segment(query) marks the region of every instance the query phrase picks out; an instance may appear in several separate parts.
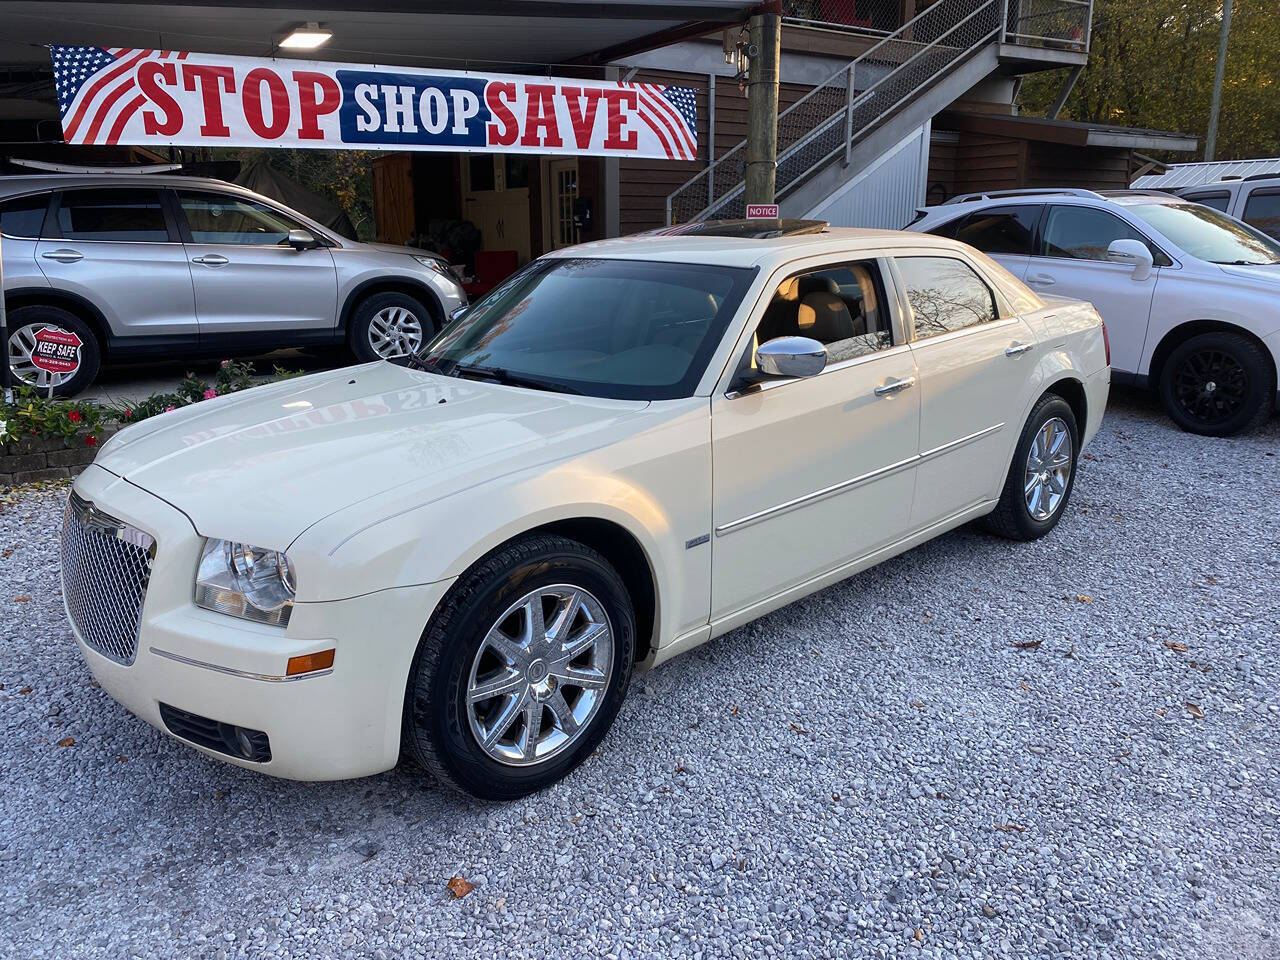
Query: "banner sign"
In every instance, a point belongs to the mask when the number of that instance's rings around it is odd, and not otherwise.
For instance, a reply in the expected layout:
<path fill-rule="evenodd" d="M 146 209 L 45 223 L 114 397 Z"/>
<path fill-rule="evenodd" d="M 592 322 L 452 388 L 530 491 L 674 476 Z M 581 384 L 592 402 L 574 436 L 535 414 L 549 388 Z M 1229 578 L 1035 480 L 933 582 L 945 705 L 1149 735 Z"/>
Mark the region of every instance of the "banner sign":
<path fill-rule="evenodd" d="M 532 153 L 656 158 L 691 160 L 697 156 L 696 100 L 692 88 L 643 83 L 605 82 L 536 76 L 493 74 L 281 59 L 277 60 L 131 48 L 53 46 L 50 51 L 65 142 L 76 144 L 123 144 Z"/>

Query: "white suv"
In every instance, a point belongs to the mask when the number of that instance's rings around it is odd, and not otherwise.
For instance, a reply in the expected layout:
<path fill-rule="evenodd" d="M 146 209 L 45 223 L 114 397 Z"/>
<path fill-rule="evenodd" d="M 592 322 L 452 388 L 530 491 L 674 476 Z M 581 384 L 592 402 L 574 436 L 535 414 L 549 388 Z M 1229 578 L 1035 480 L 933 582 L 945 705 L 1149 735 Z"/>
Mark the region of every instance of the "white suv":
<path fill-rule="evenodd" d="M 1274 238 L 1280 239 L 1280 176 L 1268 175 L 1256 175 L 1244 179 L 1226 180 L 1173 189 L 1169 191 L 1187 200 L 1222 211 Z"/>
<path fill-rule="evenodd" d="M 1280 242 L 1214 209 L 1154 191 L 1024 191 L 964 196 L 927 210 L 909 229 L 957 239 L 988 253 L 1040 294 L 1090 300 L 1100 312 L 1110 332 L 1114 381 L 1156 388 L 1170 417 L 1184 430 L 1221 437 L 1258 427 L 1276 408 L 1276 373 L 1280 360 Z"/>

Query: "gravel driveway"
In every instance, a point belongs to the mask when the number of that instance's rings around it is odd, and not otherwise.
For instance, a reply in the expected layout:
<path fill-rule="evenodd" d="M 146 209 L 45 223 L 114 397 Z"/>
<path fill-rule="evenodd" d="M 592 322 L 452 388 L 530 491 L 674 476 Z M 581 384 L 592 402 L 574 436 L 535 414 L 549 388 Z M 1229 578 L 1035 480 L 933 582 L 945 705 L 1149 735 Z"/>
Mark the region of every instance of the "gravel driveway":
<path fill-rule="evenodd" d="M 853 578 L 638 678 L 602 753 L 554 789 L 510 805 L 470 802 L 436 787 L 408 762 L 387 775 L 331 785 L 270 780 L 202 757 L 127 714 L 93 684 L 62 619 L 54 543 L 63 493 L 36 494 L 0 509 L 0 955 L 8 957 L 613 957 L 739 956 L 1269 958 L 1280 955 L 1280 637 L 1280 418 L 1252 437 L 1216 441 L 1178 433 L 1142 396 L 1118 395 L 1081 471 L 1071 509 L 1054 536 L 1016 546 L 965 529 Z M 462 900 L 445 890 L 455 874 L 476 885 Z"/>

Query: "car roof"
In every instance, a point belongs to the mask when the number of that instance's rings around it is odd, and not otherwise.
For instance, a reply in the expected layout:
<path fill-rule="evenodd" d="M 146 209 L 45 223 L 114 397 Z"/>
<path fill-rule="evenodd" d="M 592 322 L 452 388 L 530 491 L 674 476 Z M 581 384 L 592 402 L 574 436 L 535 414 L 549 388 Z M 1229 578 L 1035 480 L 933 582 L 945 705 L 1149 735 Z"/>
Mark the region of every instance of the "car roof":
<path fill-rule="evenodd" d="M 182 187 L 201 186 L 247 194 L 253 194 L 249 190 L 233 183 L 209 177 L 186 176 L 179 174 L 144 174 L 110 173 L 106 174 L 24 174 L 0 176 L 0 196 L 13 196 L 43 190 L 65 189 L 75 187 L 118 186 Z"/>
<path fill-rule="evenodd" d="M 732 236 L 720 230 L 705 234 L 660 230 L 586 243 L 550 252 L 546 256 L 555 258 L 578 257 L 667 261 L 714 265 L 771 267 L 811 255 L 877 254 L 886 247 L 933 247 L 955 251 L 964 249 L 962 245 L 947 239 L 919 233 L 891 230 L 828 227 L 819 232 L 796 233 L 778 237 Z"/>
<path fill-rule="evenodd" d="M 1094 207 L 1104 207 L 1112 205 L 1129 206 L 1149 204 L 1187 205 L 1189 201 L 1176 195 L 1158 190 L 1124 189 L 1097 191 L 1081 191 L 1069 193 L 1047 189 L 1042 193 L 1023 191 L 960 201 L 953 201 L 923 209 L 928 218 L 944 216 L 949 220 L 953 218 L 950 214 L 960 215 L 965 212 L 979 210 L 994 206 L 1037 205 L 1048 203 Z"/>

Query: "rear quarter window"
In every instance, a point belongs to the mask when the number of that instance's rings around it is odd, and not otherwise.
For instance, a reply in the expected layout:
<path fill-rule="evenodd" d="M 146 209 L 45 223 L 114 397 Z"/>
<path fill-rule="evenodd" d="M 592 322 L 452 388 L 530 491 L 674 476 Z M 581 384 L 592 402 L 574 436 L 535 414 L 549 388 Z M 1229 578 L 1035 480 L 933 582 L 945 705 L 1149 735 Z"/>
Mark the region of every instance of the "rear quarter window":
<path fill-rule="evenodd" d="M 29 239 L 38 239 L 48 205 L 49 193 L 18 197 L 0 202 L 0 233 L 12 238 Z"/>

